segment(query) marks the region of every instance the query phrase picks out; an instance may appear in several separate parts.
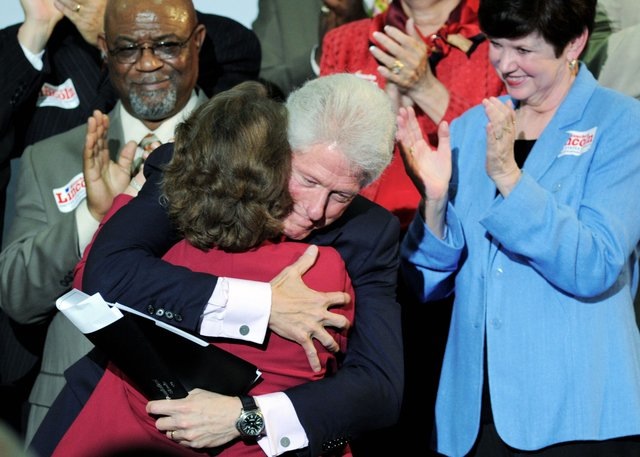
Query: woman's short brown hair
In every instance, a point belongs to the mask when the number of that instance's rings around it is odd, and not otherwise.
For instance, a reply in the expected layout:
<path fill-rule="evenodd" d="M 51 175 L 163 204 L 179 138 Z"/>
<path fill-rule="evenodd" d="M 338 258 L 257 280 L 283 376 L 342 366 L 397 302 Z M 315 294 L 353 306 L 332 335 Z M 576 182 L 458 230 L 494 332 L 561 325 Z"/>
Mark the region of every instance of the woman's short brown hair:
<path fill-rule="evenodd" d="M 163 192 L 172 221 L 189 242 L 200 249 L 215 247 L 232 252 L 247 250 L 279 234 L 282 228 L 282 221 L 291 210 L 293 202 L 287 188 L 291 170 L 291 152 L 287 137 L 287 111 L 283 105 L 268 97 L 267 89 L 259 83 L 251 81 L 243 83 L 215 96 L 200 106 L 176 129 L 174 154 L 164 173 Z"/>

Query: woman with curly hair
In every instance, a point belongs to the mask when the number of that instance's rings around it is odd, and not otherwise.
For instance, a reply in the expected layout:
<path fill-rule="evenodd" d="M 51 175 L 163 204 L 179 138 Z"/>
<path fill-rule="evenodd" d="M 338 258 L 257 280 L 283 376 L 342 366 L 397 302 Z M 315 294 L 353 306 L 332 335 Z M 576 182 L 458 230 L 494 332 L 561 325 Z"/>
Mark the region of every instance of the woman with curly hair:
<path fill-rule="evenodd" d="M 162 184 L 162 199 L 174 224 L 184 237 L 162 259 L 199 272 L 267 282 L 308 248 L 306 243 L 285 241 L 281 235 L 282 221 L 291 211 L 292 199 L 288 189 L 291 172 L 292 155 L 287 136 L 288 117 L 285 106 L 271 99 L 263 85 L 255 82 L 246 82 L 216 96 L 198 108 L 176 131 L 174 156 L 166 167 Z M 146 412 L 148 399 L 111 363 L 93 393 L 55 450 L 53 455 L 76 456 L 91 455 L 97 448 L 106 455 L 127 449 L 164 450 L 176 455 L 202 455 L 202 451 L 193 448 L 172 432 L 162 433 L 156 429 L 156 417 Z M 256 365 L 262 377 L 247 394 L 258 395 L 279 392 L 289 387 L 322 378 L 338 369 L 339 353 L 333 353 L 316 342 L 322 368 L 316 372 L 310 367 L 303 346 L 271 332 L 262 344 L 212 337 L 212 343 Z M 353 296 L 353 290 L 342 259 L 335 249 L 321 246 L 317 263 L 304 276 L 305 283 L 321 291 L 343 290 Z M 221 456 L 265 455 L 255 440 L 235 439 L 219 449 Z M 340 352 L 345 352 L 347 332 L 328 329 L 340 346 Z M 198 426 L 204 431 L 215 412 L 203 409 Z M 335 310 L 353 322 L 354 308 L 351 302 Z M 194 388 L 188 395 L 202 400 L 218 394 Z M 128 197 L 119 196 L 106 220 Z M 227 397 L 233 401 L 238 401 L 238 397 Z"/>

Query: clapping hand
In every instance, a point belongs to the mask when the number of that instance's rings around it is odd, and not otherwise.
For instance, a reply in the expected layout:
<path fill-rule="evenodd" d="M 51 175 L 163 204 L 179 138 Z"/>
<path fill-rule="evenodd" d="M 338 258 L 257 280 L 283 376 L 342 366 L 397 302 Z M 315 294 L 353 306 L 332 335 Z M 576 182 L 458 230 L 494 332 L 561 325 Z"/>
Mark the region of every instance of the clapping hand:
<path fill-rule="evenodd" d="M 440 200 L 447 197 L 448 188 L 452 172 L 450 137 L 448 124 L 443 121 L 438 127 L 438 147 L 434 149 L 425 140 L 412 107 L 400 109 L 398 116 L 398 126 L 397 137 L 407 173 L 425 200 Z"/>
<path fill-rule="evenodd" d="M 506 197 L 516 185 L 521 176 L 521 172 L 515 159 L 514 146 L 516 135 L 516 115 L 512 101 L 508 100 L 504 103 L 496 97 L 492 97 L 482 100 L 489 121 L 486 127 L 487 139 L 487 146 L 486 169 L 488 175 L 495 183 L 500 193 Z"/>
<path fill-rule="evenodd" d="M 53 0 L 20 0 L 21 5 L 24 12 L 25 19 L 18 32 L 18 39 L 21 45 L 25 47 L 36 55 L 44 49 L 51 35 L 56 24 L 63 18 L 63 14 L 54 6 Z"/>
<path fill-rule="evenodd" d="M 400 108 L 397 119 L 398 127 L 396 136 L 405 167 L 407 173 L 422 196 L 424 206 L 425 220 L 433 232 L 442 238 L 444 231 L 444 217 L 448 200 L 448 188 L 452 173 L 452 163 L 449 126 L 447 122 L 441 122 L 438 127 L 438 147 L 434 149 L 425 140 L 412 107 L 406 108 Z"/>
<path fill-rule="evenodd" d="M 377 69 L 381 76 L 387 80 L 385 88 L 397 110 L 401 107 L 417 106 L 436 123 L 440 122 L 444 116 L 449 103 L 449 93 L 445 86 L 435 77 L 429 64 L 429 50 L 416 29 L 414 19 L 408 18 L 405 31 L 391 26 L 386 26 L 384 32 L 374 32 L 374 37 L 380 46 L 370 46 L 370 52 L 381 64 Z"/>
<path fill-rule="evenodd" d="M 111 207 L 115 196 L 123 192 L 129 184 L 131 179 L 131 166 L 138 145 L 132 141 L 125 145 L 120 154 L 117 162 L 112 161 L 109 154 L 107 133 L 109 126 L 109 117 L 97 110 L 87 121 L 87 132 L 83 157 L 83 170 L 87 194 L 87 202 L 89 211 L 96 220 L 100 221 Z"/>
<path fill-rule="evenodd" d="M 98 35 L 103 32 L 106 0 L 54 0 L 53 2 L 56 8 L 68 18 L 76 27 L 85 40 L 90 44 L 97 46 Z"/>

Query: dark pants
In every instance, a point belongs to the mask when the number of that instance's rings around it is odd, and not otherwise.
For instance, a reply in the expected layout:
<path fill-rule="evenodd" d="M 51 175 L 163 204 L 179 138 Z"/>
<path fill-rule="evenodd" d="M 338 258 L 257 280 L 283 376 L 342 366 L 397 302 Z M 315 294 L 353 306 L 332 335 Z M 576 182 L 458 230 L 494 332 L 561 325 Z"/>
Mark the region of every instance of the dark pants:
<path fill-rule="evenodd" d="M 19 437 L 24 438 L 29 407 L 28 398 L 32 387 L 40 368 L 41 356 L 49 321 L 40 324 L 28 325 L 21 325 L 16 323 L 0 309 L 0 420 L 5 422 Z"/>
<path fill-rule="evenodd" d="M 556 444 L 537 451 L 523 451 L 512 448 L 502 441 L 497 432 L 493 423 L 482 424 L 478 439 L 472 450 L 466 457 L 636 457 L 640 456 L 640 437 L 635 436 L 602 441 L 579 441 Z"/>

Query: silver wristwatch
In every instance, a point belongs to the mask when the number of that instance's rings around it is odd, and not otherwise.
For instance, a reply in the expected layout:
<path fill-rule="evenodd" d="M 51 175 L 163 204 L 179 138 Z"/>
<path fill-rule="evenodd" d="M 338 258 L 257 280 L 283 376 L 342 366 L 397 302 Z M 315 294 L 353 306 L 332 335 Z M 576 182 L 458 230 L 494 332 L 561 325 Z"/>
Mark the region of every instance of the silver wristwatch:
<path fill-rule="evenodd" d="M 255 439 L 264 434 L 265 425 L 263 416 L 253 397 L 241 395 L 240 398 L 242 405 L 241 413 L 236 422 L 236 427 L 240 434 L 242 439 Z"/>

